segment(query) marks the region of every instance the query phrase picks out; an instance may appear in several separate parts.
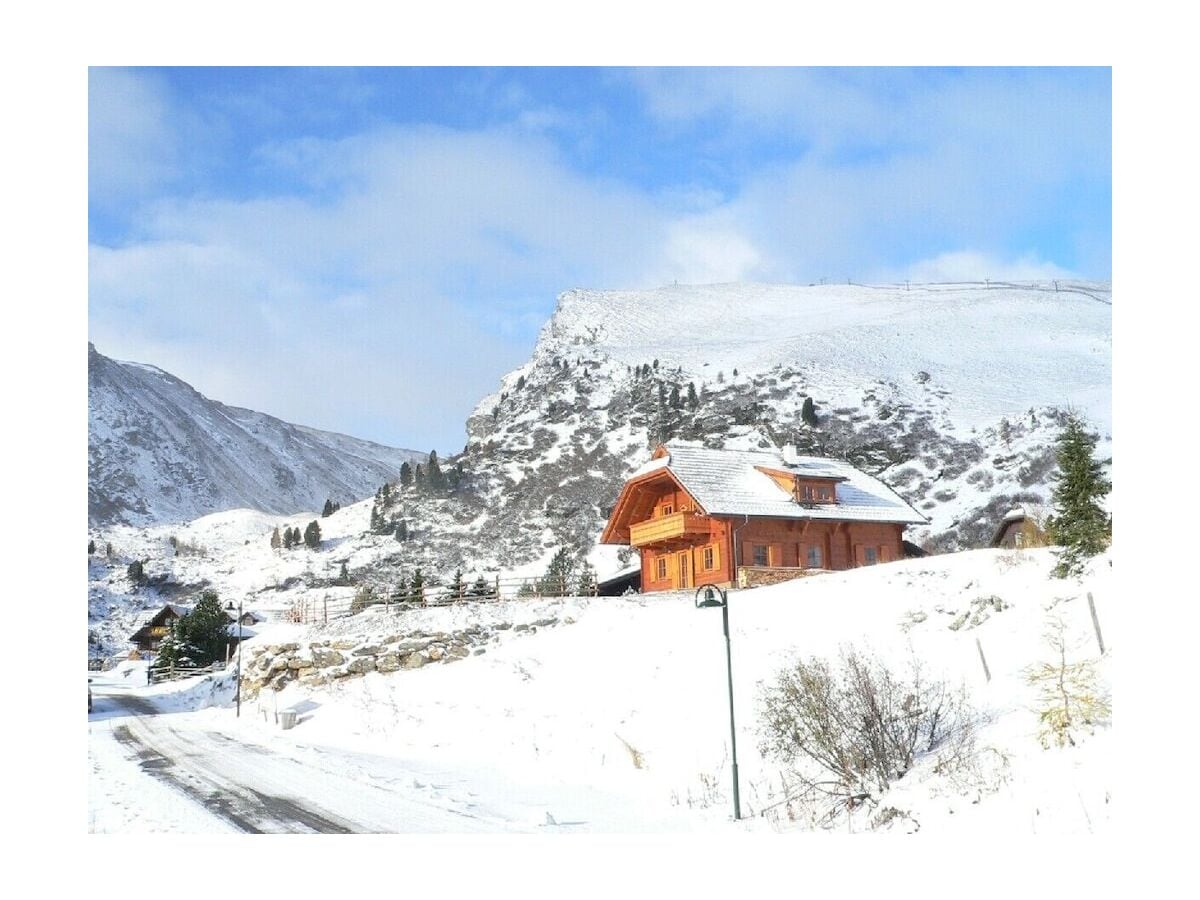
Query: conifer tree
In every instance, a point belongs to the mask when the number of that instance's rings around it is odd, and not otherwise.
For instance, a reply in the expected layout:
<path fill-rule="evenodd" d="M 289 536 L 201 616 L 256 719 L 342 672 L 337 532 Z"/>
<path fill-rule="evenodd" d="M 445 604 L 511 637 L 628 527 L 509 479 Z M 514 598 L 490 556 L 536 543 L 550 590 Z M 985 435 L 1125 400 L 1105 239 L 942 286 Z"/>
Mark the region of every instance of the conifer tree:
<path fill-rule="evenodd" d="M 338 583 L 343 586 L 351 584 L 347 564 L 347 563 L 344 559 L 341 563 L 338 579 Z"/>
<path fill-rule="evenodd" d="M 580 569 L 576 589 L 576 596 L 591 596 L 595 594 L 597 585 L 594 569 L 585 559 Z"/>
<path fill-rule="evenodd" d="M 413 480 L 413 472 L 412 467 L 409 462 L 405 461 L 402 465 L 400 471 L 400 483 L 402 487 L 407 487 L 411 485 Z"/>
<path fill-rule="evenodd" d="M 811 427 L 817 427 L 818 421 L 815 406 L 811 396 L 805 398 L 802 408 L 801 413 L 802 420 Z"/>
<path fill-rule="evenodd" d="M 676 384 L 671 388 L 669 403 L 672 408 L 678 410 L 682 408 L 682 401 L 680 387 Z"/>
<path fill-rule="evenodd" d="M 282 544 L 282 540 L 278 526 L 275 526 L 271 535 L 270 542 L 270 546 L 274 549 L 279 549 Z"/>
<path fill-rule="evenodd" d="M 88 548 L 88 552 L 89 556 L 94 554 L 96 545 L 94 539 L 89 541 Z"/>
<path fill-rule="evenodd" d="M 436 451 L 431 451 L 428 460 L 428 464 L 426 476 L 428 486 L 431 492 L 438 493 L 443 493 L 445 486 L 445 479 L 440 467 Z"/>
<path fill-rule="evenodd" d="M 1052 500 L 1055 512 L 1047 521 L 1047 529 L 1052 539 L 1061 549 L 1057 551 L 1058 562 L 1052 572 L 1057 578 L 1080 575 L 1087 560 L 1102 552 L 1111 542 L 1111 518 L 1099 503 L 1112 487 L 1103 473 L 1102 466 L 1093 456 L 1098 436 L 1087 432 L 1082 419 L 1072 414 L 1057 441 L 1058 472 L 1052 478 L 1056 483 Z"/>
<path fill-rule="evenodd" d="M 470 596 L 480 598 L 489 596 L 491 592 L 491 587 L 484 577 L 481 575 L 477 577 L 470 590 Z"/>
<path fill-rule="evenodd" d="M 449 587 L 451 598 L 456 600 L 461 599 L 465 596 L 466 590 L 462 575 L 461 569 L 457 569 L 453 579 Z"/>
<path fill-rule="evenodd" d="M 423 606 L 426 602 L 424 588 L 424 578 L 421 569 L 417 568 L 414 572 L 409 585 L 407 595 L 410 602 L 417 603 Z"/>
<path fill-rule="evenodd" d="M 317 521 L 314 520 L 309 523 L 304 532 L 303 538 L 305 545 L 312 549 L 316 549 L 320 547 L 321 537 L 320 527 Z"/>
<path fill-rule="evenodd" d="M 401 519 L 396 525 L 394 536 L 395 540 L 399 542 L 404 542 L 408 540 L 409 536 L 407 524 L 405 520 Z"/>
<path fill-rule="evenodd" d="M 689 382 L 687 394 L 687 405 L 690 410 L 696 410 L 699 405 L 699 400 L 694 382 Z"/>
<path fill-rule="evenodd" d="M 322 511 L 322 517 L 329 517 L 334 512 L 335 508 L 331 498 L 327 498 Z"/>
<path fill-rule="evenodd" d="M 419 491 L 424 491 L 426 480 L 424 471 L 421 464 L 417 464 L 414 473 L 414 486 Z"/>
<path fill-rule="evenodd" d="M 574 581 L 575 561 L 567 546 L 562 546 L 554 555 L 540 583 L 540 593 L 544 596 L 563 596 L 567 594 Z"/>

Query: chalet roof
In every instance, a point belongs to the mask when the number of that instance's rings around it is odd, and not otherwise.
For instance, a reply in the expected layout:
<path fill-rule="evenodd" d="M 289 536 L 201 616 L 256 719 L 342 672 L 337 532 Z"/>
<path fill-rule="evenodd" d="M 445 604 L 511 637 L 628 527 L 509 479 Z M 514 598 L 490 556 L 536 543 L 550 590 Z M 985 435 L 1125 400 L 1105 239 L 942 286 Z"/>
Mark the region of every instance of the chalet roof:
<path fill-rule="evenodd" d="M 640 468 L 633 477 L 648 474 L 660 468 L 667 468 L 709 515 L 730 515 L 759 517 L 925 524 L 927 520 L 882 482 L 843 461 L 809 456 L 792 456 L 786 461 L 781 450 L 755 451 L 719 450 L 681 443 L 664 444 L 666 455 Z M 812 477 L 844 479 L 837 485 L 837 503 L 802 505 L 758 467 Z"/>

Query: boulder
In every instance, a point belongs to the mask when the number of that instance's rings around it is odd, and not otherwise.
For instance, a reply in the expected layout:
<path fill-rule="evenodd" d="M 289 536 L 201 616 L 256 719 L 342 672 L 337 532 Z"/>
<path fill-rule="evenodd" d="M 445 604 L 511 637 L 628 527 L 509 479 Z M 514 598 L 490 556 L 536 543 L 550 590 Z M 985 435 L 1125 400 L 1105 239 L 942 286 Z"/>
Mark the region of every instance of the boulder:
<path fill-rule="evenodd" d="M 384 648 L 382 646 L 374 645 L 367 645 L 354 649 L 352 652 L 354 656 L 376 656 L 383 652 Z"/>
<path fill-rule="evenodd" d="M 295 670 L 309 668 L 313 668 L 313 661 L 311 657 L 297 656 L 293 656 L 288 661 L 287 665 L 288 669 Z"/>
<path fill-rule="evenodd" d="M 336 650 L 351 650 L 358 646 L 358 642 L 347 640 L 335 640 L 330 643 L 329 646 Z"/>
<path fill-rule="evenodd" d="M 406 669 L 414 669 L 423 666 L 427 661 L 427 657 L 424 652 L 418 651 L 407 654 L 403 659 L 402 666 Z"/>
<path fill-rule="evenodd" d="M 313 648 L 313 666 L 320 668 L 340 665 L 345 662 L 345 657 L 340 652 L 331 649 Z"/>
<path fill-rule="evenodd" d="M 382 653 L 375 661 L 377 671 L 382 672 L 392 672 L 398 670 L 401 664 L 401 659 L 400 654 L 393 652 Z"/>
<path fill-rule="evenodd" d="M 360 657 L 351 661 L 346 667 L 347 672 L 351 674 L 365 674 L 376 670 L 376 663 L 374 657 Z"/>
<path fill-rule="evenodd" d="M 539 627 L 551 626 L 557 624 L 558 620 L 555 616 L 550 618 L 540 619 L 534 622 L 533 625 Z"/>
<path fill-rule="evenodd" d="M 512 627 L 512 631 L 517 632 L 527 631 L 530 629 L 530 625 L 526 623 L 520 623 Z"/>
<path fill-rule="evenodd" d="M 445 655 L 445 650 L 443 646 L 439 644 L 432 644 L 427 651 L 428 659 L 431 661 L 440 661 Z"/>

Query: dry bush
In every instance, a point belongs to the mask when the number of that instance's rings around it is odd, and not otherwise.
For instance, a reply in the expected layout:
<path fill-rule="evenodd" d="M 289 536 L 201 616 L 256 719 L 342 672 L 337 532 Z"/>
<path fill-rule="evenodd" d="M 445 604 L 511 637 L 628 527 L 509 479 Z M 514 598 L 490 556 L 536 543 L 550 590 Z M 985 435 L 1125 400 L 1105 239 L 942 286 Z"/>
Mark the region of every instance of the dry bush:
<path fill-rule="evenodd" d="M 946 683 L 925 678 L 915 657 L 904 675 L 893 672 L 878 660 L 863 656 L 851 648 L 843 648 L 837 669 L 819 657 L 797 662 L 780 672 L 760 695 L 761 751 L 791 768 L 799 783 L 799 796 L 808 799 L 821 794 L 852 804 L 879 795 L 908 772 L 919 758 L 932 755 L 947 770 L 969 755 L 973 742 L 974 718 L 962 690 L 952 691 Z"/>
<path fill-rule="evenodd" d="M 1101 687 L 1093 661 L 1088 659 L 1068 663 L 1068 644 L 1065 624 L 1060 615 L 1049 620 L 1045 639 L 1053 654 L 1052 660 L 1035 665 L 1026 670 L 1027 681 L 1038 689 L 1040 736 L 1043 747 L 1075 745 L 1075 736 L 1111 719 L 1111 704 Z"/>

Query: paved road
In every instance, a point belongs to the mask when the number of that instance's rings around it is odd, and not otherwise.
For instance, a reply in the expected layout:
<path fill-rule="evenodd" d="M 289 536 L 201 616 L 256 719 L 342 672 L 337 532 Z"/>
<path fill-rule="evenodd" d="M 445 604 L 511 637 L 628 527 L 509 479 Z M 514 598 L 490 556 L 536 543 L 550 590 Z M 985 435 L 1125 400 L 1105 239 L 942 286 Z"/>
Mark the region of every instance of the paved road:
<path fill-rule="evenodd" d="M 188 714 L 160 713 L 150 699 L 115 693 L 104 696 L 103 720 L 94 722 L 91 740 L 114 739 L 143 772 L 240 831 L 251 833 L 354 833 L 535 831 L 537 825 L 484 807 L 466 784 L 447 772 L 418 772 L 401 760 L 289 743 L 281 747 L 256 743 L 244 736 L 198 727 Z"/>

